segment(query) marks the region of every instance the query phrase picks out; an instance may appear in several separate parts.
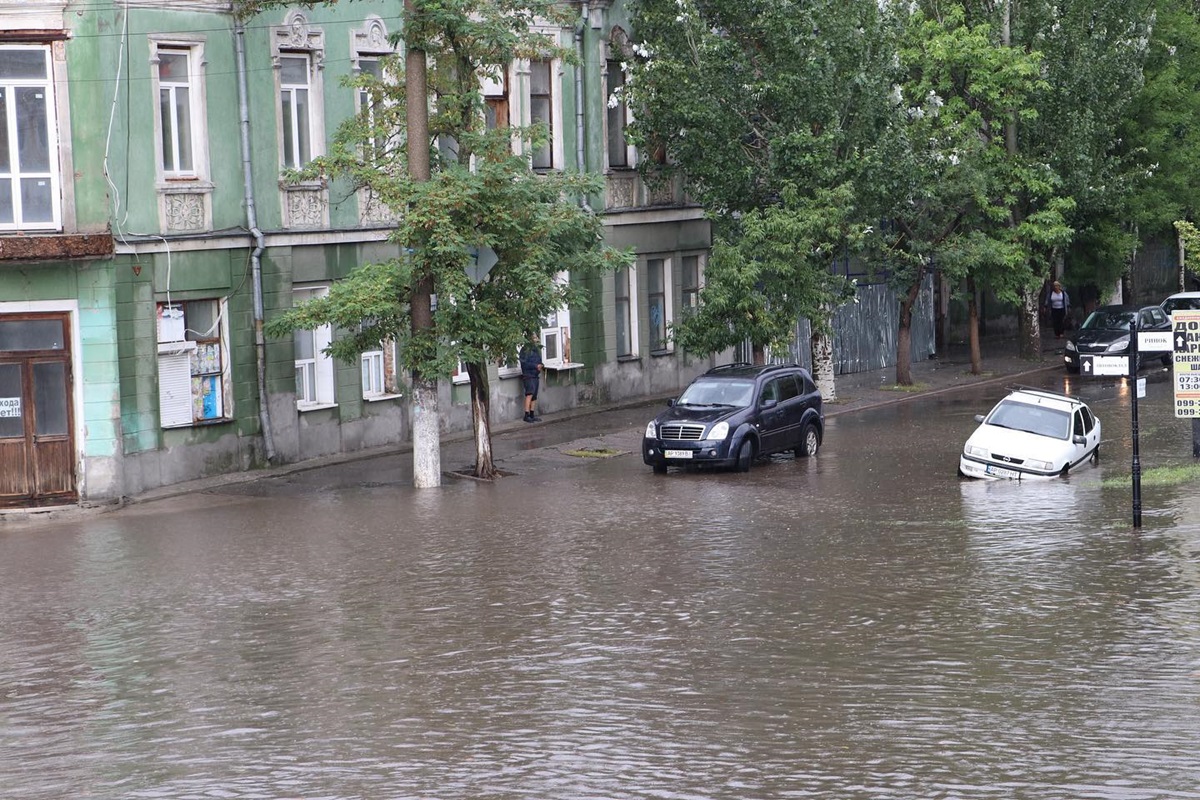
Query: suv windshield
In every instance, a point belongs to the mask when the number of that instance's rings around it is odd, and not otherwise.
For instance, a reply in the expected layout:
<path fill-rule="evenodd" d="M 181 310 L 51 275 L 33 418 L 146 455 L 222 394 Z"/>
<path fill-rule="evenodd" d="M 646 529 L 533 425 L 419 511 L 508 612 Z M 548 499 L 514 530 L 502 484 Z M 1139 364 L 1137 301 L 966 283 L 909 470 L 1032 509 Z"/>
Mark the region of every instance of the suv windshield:
<path fill-rule="evenodd" d="M 1007 400 L 1000 402 L 987 420 L 987 424 L 1059 439 L 1068 439 L 1070 432 L 1070 414 L 1064 411 Z"/>
<path fill-rule="evenodd" d="M 735 407 L 746 407 L 751 404 L 754 386 L 753 381 L 730 380 L 708 380 L 701 378 L 690 384 L 676 402 L 680 405 L 715 405 Z"/>

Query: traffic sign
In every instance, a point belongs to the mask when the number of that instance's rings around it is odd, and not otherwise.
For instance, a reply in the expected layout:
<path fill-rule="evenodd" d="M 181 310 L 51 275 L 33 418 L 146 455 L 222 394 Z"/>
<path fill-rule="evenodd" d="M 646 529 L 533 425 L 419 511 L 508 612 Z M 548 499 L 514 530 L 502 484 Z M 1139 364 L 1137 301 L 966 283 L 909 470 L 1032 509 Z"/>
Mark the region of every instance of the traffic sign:
<path fill-rule="evenodd" d="M 1126 376 L 1130 374 L 1129 363 L 1129 356 L 1113 356 L 1080 354 L 1080 373 L 1085 376 Z"/>
<path fill-rule="evenodd" d="M 1167 331 L 1138 331 L 1138 351 L 1142 353 L 1157 352 L 1167 353 L 1173 351 L 1173 337 L 1171 332 Z"/>
<path fill-rule="evenodd" d="M 1174 395 L 1175 417 L 1200 417 L 1200 310 L 1181 309 L 1171 313 L 1171 333 L 1173 342 L 1174 362 Z"/>

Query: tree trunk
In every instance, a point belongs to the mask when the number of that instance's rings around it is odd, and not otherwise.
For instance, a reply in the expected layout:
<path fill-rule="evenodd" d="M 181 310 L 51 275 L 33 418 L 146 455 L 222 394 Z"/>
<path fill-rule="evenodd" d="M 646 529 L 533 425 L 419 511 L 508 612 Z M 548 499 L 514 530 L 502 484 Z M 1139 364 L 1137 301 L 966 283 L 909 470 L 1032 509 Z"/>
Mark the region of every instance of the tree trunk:
<path fill-rule="evenodd" d="M 476 458 L 474 473 L 475 477 L 490 480 L 496 477 L 497 471 L 494 465 L 490 433 L 490 389 L 486 366 L 482 364 L 468 363 L 466 367 L 470 383 L 471 406 Z"/>
<path fill-rule="evenodd" d="M 833 345 L 832 336 L 827 332 L 819 332 L 815 327 L 810 338 L 812 367 L 812 375 L 823 401 L 828 402 L 836 401 L 837 397 L 833 356 Z"/>
<path fill-rule="evenodd" d="M 755 343 L 752 346 L 752 363 L 756 365 L 761 365 L 766 363 L 766 353 L 765 346 L 761 344 Z"/>
<path fill-rule="evenodd" d="M 441 482 L 439 417 L 437 407 L 437 381 L 424 380 L 414 374 L 412 400 L 410 404 L 413 448 L 413 484 L 415 488 L 437 488 Z"/>
<path fill-rule="evenodd" d="M 968 278 L 967 282 L 968 298 L 968 321 L 969 343 L 971 367 L 970 371 L 972 375 L 980 375 L 982 371 L 982 366 L 980 342 L 979 312 L 975 282 L 973 278 Z"/>
<path fill-rule="evenodd" d="M 436 379 L 431 379 L 413 370 L 413 400 L 411 405 L 413 452 L 414 488 L 435 488 L 441 486 L 440 445 L 440 427 Z M 405 66 L 406 106 L 406 150 L 408 171 L 414 181 L 428 181 L 430 177 L 427 73 L 425 50 L 409 46 L 407 50 Z M 411 330 L 418 340 L 431 334 L 433 326 L 431 300 L 434 289 L 432 275 L 418 276 L 410 294 Z M 413 0 L 405 0 L 406 17 L 413 16 Z"/>
<path fill-rule="evenodd" d="M 1176 230 L 1177 240 L 1177 257 L 1178 261 L 1177 284 L 1177 291 L 1182 292 L 1186 291 L 1186 248 L 1182 233 L 1182 231 Z"/>
<path fill-rule="evenodd" d="M 912 313 L 917 301 L 924 278 L 926 264 L 922 263 L 908 291 L 901 301 L 897 342 L 896 363 L 896 384 L 902 386 L 909 386 L 913 385 L 911 366 L 911 335 Z"/>
<path fill-rule="evenodd" d="M 1022 303 L 1020 311 L 1021 319 L 1019 346 L 1019 353 L 1022 358 L 1038 361 L 1043 360 L 1039 313 L 1039 290 L 1027 288 L 1022 290 L 1021 297 Z"/>

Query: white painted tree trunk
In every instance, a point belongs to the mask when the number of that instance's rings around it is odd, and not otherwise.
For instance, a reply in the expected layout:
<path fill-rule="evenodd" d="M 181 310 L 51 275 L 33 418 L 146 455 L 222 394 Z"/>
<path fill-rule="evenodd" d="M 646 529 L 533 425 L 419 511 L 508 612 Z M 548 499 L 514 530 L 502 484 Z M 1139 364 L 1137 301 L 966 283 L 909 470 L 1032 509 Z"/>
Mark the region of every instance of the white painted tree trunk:
<path fill-rule="evenodd" d="M 435 381 L 416 379 L 413 384 L 413 393 L 411 407 L 411 416 L 413 451 L 413 484 L 415 488 L 438 488 L 441 484 L 440 447 L 440 425 L 438 407 L 437 385 Z"/>
<path fill-rule="evenodd" d="M 824 402 L 832 402 L 837 400 L 833 355 L 833 345 L 832 336 L 827 333 L 818 333 L 814 330 L 810 338 L 811 344 L 812 373 L 814 381 Z"/>
<path fill-rule="evenodd" d="M 1022 311 L 1025 321 L 1024 331 L 1025 339 L 1020 346 L 1021 355 L 1027 359 L 1042 360 L 1042 349 L 1039 312 L 1040 308 L 1040 291 L 1036 289 L 1025 289 L 1022 294 Z"/>

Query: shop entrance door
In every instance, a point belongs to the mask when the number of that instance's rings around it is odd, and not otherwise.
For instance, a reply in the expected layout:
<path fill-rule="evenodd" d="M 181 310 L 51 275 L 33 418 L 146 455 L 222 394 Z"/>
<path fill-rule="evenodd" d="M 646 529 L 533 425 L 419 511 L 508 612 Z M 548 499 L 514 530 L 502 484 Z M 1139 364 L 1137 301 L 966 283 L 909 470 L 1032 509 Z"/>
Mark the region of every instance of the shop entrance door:
<path fill-rule="evenodd" d="M 67 314 L 0 314 L 0 507 L 41 506 L 74 502 L 77 498 L 75 471 L 75 445 L 73 436 L 71 354 L 69 344 L 69 318 Z"/>

